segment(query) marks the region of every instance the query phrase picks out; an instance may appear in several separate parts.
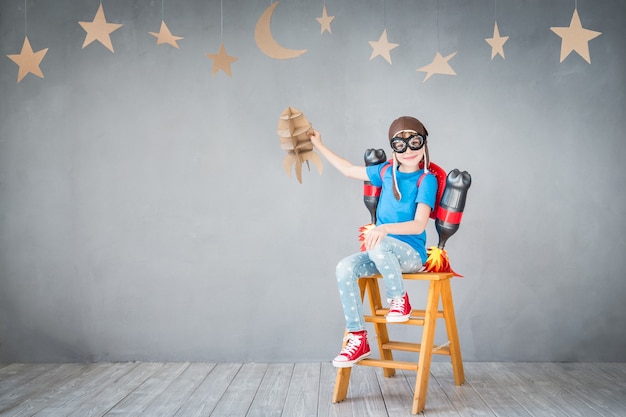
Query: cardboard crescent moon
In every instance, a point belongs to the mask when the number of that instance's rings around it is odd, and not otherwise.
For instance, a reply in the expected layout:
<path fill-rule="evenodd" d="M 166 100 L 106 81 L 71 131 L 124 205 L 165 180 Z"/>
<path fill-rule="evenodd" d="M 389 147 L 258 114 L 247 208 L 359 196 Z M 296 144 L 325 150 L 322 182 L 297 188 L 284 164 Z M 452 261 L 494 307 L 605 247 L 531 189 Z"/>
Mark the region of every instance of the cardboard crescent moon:
<path fill-rule="evenodd" d="M 271 19 L 278 2 L 275 2 L 268 7 L 263 13 L 257 22 L 255 30 L 255 40 L 260 50 L 265 54 L 272 58 L 285 60 L 297 57 L 307 52 L 307 49 L 299 50 L 289 49 L 282 46 L 274 39 L 271 30 Z"/>

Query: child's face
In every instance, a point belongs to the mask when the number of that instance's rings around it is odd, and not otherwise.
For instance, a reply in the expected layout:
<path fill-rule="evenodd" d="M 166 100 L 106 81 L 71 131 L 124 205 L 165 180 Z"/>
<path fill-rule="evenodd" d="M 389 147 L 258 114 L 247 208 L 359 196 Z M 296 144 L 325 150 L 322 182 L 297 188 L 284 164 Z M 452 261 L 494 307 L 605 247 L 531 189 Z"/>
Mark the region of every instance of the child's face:
<path fill-rule="evenodd" d="M 395 156 L 400 164 L 405 166 L 405 168 L 417 168 L 419 164 L 422 160 L 424 156 L 425 149 L 423 146 L 418 150 L 414 150 L 407 146 L 405 151 L 401 153 L 395 151 Z M 415 132 L 403 131 L 394 136 L 406 139 L 410 137 L 415 134 Z"/>

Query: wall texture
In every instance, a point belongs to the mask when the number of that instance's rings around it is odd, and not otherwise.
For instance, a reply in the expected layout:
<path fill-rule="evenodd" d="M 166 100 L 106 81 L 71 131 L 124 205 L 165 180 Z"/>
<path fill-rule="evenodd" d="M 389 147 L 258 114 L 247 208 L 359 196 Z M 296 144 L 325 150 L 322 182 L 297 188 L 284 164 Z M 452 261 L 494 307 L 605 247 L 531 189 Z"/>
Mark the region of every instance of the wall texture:
<path fill-rule="evenodd" d="M 132 360 L 203 361 L 329 361 L 339 350 L 344 325 L 334 280 L 334 266 L 341 257 L 358 250 L 357 229 L 370 218 L 362 202 L 362 185 L 341 176 L 326 162 L 323 174 L 305 170 L 302 184 L 284 174 L 276 129 L 279 114 L 289 105 L 302 110 L 330 147 L 356 163 L 368 147 L 385 147 L 388 124 L 400 114 L 417 115 L 429 128 L 431 158 L 445 169 L 466 169 L 474 176 L 461 229 L 446 245 L 454 267 L 466 277 L 453 283 L 464 360 L 500 361 L 626 361 L 626 272 L 625 182 L 625 1 L 577 1 L 583 27 L 603 33 L 589 42 L 591 65 L 575 52 L 560 62 L 561 39 L 549 27 L 570 25 L 574 1 L 492 1 L 326 0 L 332 33 L 320 33 L 323 1 L 283 0 L 274 11 L 271 28 L 274 38 L 287 48 L 308 49 L 304 55 L 288 60 L 271 59 L 258 49 L 254 36 L 256 21 L 271 2 L 195 0 L 103 0 L 107 21 L 124 25 L 111 34 L 114 54 L 97 41 L 83 48 L 86 32 L 77 22 L 94 20 L 98 0 L 2 1 L 0 5 L 0 361 L 119 361 Z M 17 84 L 18 66 L 6 56 L 20 52 L 26 34 L 34 51 L 49 48 L 40 65 L 44 79 L 29 73 Z M 438 50 L 444 56 L 458 52 L 449 62 L 457 76 L 435 74 L 427 80 L 417 69 L 430 63 Z M 231 78 L 222 70 L 212 75 L 213 61 L 205 55 L 217 53 L 222 42 L 233 61 Z M 389 42 L 400 45 L 391 51 L 392 64 L 373 54 L 369 41 L 377 41 L 386 27 Z M 504 46 L 506 59 L 494 57 L 485 39 L 491 37 L 496 17 L 502 36 L 511 36 Z M 158 43 L 148 32 L 158 32 L 162 18 L 179 41 L 180 48 Z M 408 287 L 415 304 L 426 291 L 415 282 Z M 436 244 L 437 236 L 431 224 L 428 244 Z"/>

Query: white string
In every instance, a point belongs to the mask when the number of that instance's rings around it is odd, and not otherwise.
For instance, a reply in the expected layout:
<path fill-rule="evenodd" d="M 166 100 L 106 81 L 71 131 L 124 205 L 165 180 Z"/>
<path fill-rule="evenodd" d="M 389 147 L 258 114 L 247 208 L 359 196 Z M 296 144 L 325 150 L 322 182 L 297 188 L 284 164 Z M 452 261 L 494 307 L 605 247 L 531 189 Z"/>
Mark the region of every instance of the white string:
<path fill-rule="evenodd" d="M 383 1 L 383 27 L 386 28 L 386 3 L 387 2 Z"/>
<path fill-rule="evenodd" d="M 163 22 L 164 20 L 164 0 L 162 0 L 161 11 L 162 17 Z"/>
<path fill-rule="evenodd" d="M 27 0 L 24 0 L 24 16 L 25 14 L 24 23 L 24 28 L 25 36 L 27 36 Z"/>
<path fill-rule="evenodd" d="M 439 32 L 439 0 L 437 0 L 436 7 L 436 16 L 437 34 L 437 50 L 440 51 Z"/>
<path fill-rule="evenodd" d="M 220 0 L 220 8 L 221 6 L 220 15 L 220 39 L 222 43 L 223 41 L 223 0 Z"/>

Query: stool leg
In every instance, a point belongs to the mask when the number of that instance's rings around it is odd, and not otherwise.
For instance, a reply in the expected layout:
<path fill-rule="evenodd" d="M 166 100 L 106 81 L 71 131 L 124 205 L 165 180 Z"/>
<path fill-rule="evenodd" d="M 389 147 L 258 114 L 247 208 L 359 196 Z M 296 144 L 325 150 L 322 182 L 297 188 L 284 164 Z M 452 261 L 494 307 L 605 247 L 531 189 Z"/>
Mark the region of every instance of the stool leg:
<path fill-rule="evenodd" d="M 424 410 L 427 396 L 429 378 L 437 316 L 441 291 L 441 281 L 431 281 L 429 288 L 424 320 L 424 324 L 416 381 L 416 385 L 412 409 L 412 414 L 416 414 Z"/>
<path fill-rule="evenodd" d="M 351 372 L 352 368 L 338 368 L 336 378 L 332 401 L 334 403 L 340 402 L 344 400 L 347 396 L 348 389 L 349 385 Z"/>
<path fill-rule="evenodd" d="M 449 280 L 445 280 L 442 284 L 442 304 L 447 335 L 450 342 L 450 353 L 455 383 L 458 387 L 464 383 L 464 372 L 460 344 L 458 336 L 454 309 L 450 283 Z"/>
<path fill-rule="evenodd" d="M 358 281 L 361 288 L 361 296 L 363 301 L 366 292 L 369 299 L 371 314 L 376 316 L 376 311 L 383 308 L 378 281 L 376 278 L 362 278 Z M 374 326 L 381 359 L 386 360 L 393 360 L 393 355 L 391 350 L 383 349 L 383 346 L 389 342 L 389 337 L 387 325 L 386 323 L 379 323 L 375 322 Z M 383 368 L 383 373 L 385 377 L 391 377 L 396 374 L 396 370 L 392 368 Z"/>

